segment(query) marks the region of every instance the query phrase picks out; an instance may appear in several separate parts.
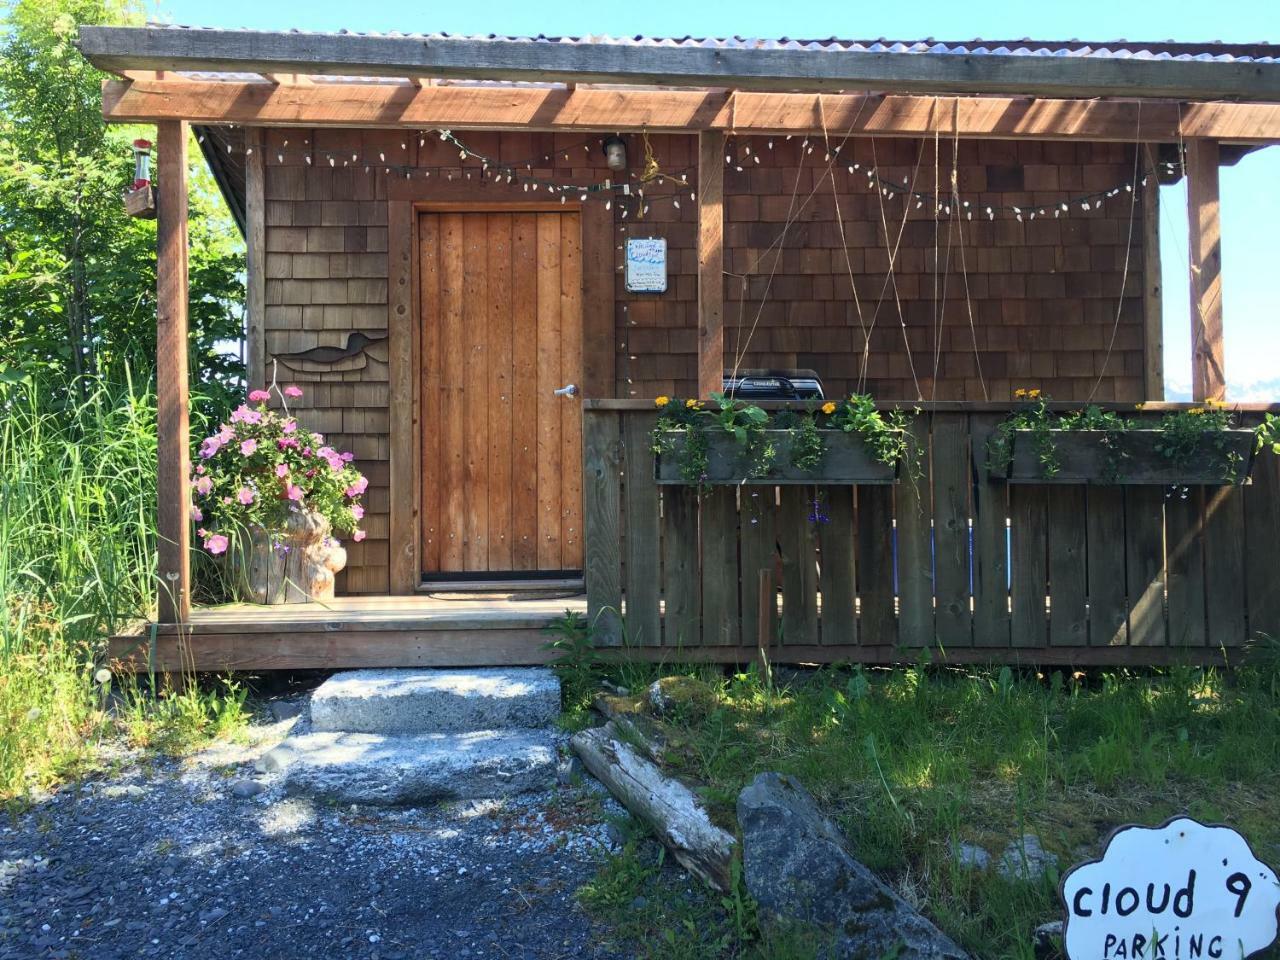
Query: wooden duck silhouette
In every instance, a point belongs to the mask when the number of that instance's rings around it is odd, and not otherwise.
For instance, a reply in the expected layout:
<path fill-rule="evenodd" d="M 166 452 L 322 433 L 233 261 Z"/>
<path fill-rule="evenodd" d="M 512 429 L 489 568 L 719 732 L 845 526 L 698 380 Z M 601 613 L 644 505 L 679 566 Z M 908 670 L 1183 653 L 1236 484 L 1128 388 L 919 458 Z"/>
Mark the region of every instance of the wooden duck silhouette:
<path fill-rule="evenodd" d="M 386 336 L 378 337 L 371 337 L 360 331 L 354 331 L 348 335 L 345 346 L 320 346 L 293 353 L 276 355 L 276 359 L 291 367 L 296 363 L 305 364 L 335 364 L 356 357 L 365 351 L 369 346 L 387 340 Z"/>

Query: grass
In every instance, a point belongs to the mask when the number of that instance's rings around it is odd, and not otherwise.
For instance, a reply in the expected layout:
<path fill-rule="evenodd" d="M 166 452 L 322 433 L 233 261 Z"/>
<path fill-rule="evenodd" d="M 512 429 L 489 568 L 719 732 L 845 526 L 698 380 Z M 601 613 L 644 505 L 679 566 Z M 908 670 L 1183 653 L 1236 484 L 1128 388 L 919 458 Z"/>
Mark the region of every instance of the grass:
<path fill-rule="evenodd" d="M 1280 823 L 1274 815 L 1274 798 L 1280 788 L 1280 672 L 1274 646 L 1231 674 L 1182 666 L 1157 672 L 1022 673 L 1006 668 L 961 670 L 925 665 L 890 670 L 826 669 L 777 685 L 753 671 L 726 677 L 718 668 L 657 668 L 637 663 L 593 670 L 636 692 L 658 676 L 680 673 L 701 679 L 712 696 L 664 725 L 674 770 L 705 784 L 704 796 L 717 818 L 730 816 L 738 791 L 759 772 L 777 770 L 797 776 L 840 823 L 854 853 L 982 960 L 1032 960 L 1031 933 L 1038 924 L 1061 917 L 1054 873 L 1037 882 L 1005 881 L 994 872 L 963 871 L 953 861 L 955 843 L 979 843 L 997 859 L 1008 842 L 1030 832 L 1059 857 L 1063 869 L 1096 853 L 1112 827 L 1131 822 L 1155 824 L 1179 812 L 1240 829 L 1265 861 L 1280 859 Z M 625 937 L 638 930 L 611 884 L 659 905 L 643 921 L 676 933 L 688 919 L 698 931 L 721 929 L 730 911 L 723 903 L 670 907 L 658 873 L 639 871 L 626 848 L 603 872 L 614 875 L 584 893 L 584 902 Z M 658 952 L 663 956 L 728 957 L 760 949 L 757 931 L 737 937 L 680 939 L 690 952 Z M 568 724 L 582 723 L 586 696 L 572 688 Z"/>
<path fill-rule="evenodd" d="M 155 591 L 154 533 L 156 440 L 154 395 L 136 383 L 42 384 L 24 379 L 0 384 L 0 801 L 19 799 L 86 769 L 101 738 L 122 734 L 133 744 L 171 750 L 188 749 L 204 739 L 235 729 L 244 720 L 243 691 L 222 681 L 154 695 L 145 683 L 115 681 L 98 673 L 103 640 L 127 621 L 150 611 Z"/>

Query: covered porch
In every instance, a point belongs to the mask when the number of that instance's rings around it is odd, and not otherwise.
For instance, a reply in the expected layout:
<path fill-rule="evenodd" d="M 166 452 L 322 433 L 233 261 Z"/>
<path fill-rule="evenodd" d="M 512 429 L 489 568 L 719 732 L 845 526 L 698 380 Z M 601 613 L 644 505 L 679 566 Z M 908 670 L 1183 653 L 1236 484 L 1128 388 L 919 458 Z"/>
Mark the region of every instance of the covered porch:
<path fill-rule="evenodd" d="M 1151 56 L 869 49 L 853 41 L 824 48 L 267 34 L 159 28 L 86 28 L 80 42 L 88 59 L 120 76 L 103 87 L 108 120 L 157 123 L 159 138 L 160 593 L 156 648 L 163 663 L 199 669 L 544 662 L 542 627 L 567 606 L 587 609 L 599 643 L 643 657 L 888 662 L 917 659 L 1095 664 L 1230 661 L 1257 632 L 1280 632 L 1280 615 L 1265 582 L 1280 535 L 1274 460 L 1259 461 L 1250 485 L 1186 491 L 1005 487 L 982 470 L 982 442 L 1012 409 L 1013 387 L 1046 383 L 1056 395 L 1151 418 L 1164 410 L 1162 297 L 1189 296 L 1195 402 L 1225 398 L 1218 169 L 1280 139 L 1280 71 L 1271 48 L 1234 49 L 1211 61 L 1182 50 Z M 199 125 L 210 164 L 225 178 L 233 156 L 248 250 L 248 382 L 260 387 L 273 361 L 360 331 L 373 333 L 368 365 L 314 373 L 328 432 L 347 435 L 373 480 L 371 535 L 343 598 L 325 609 L 190 608 L 185 242 L 186 148 L 189 124 Z M 549 216 L 559 207 L 574 216 L 557 229 L 558 314 L 577 323 L 530 395 L 539 438 L 549 433 L 564 459 L 536 469 L 559 484 L 553 560 L 534 559 L 552 572 L 581 570 L 586 599 L 530 607 L 523 601 L 432 602 L 423 576 L 441 568 L 442 461 L 468 434 L 435 436 L 434 358 L 446 352 L 429 323 L 434 241 L 471 216 Z M 914 484 L 718 489 L 706 495 L 652 483 L 653 395 L 711 396 L 746 354 L 760 320 L 759 355 L 818 363 L 834 391 L 865 385 L 885 409 L 909 411 L 925 472 Z M 930 282 L 946 272 L 928 252 L 941 222 L 976 239 L 956 325 L 930 340 Z M 1164 290 L 1160 277 L 1158 180 L 1188 180 L 1187 291 Z M 672 286 L 659 298 L 624 289 L 622 242 L 642 218 L 644 231 L 667 239 Z M 654 140 L 673 158 L 669 203 L 650 213 L 636 172 L 611 173 L 593 147 L 622 134 L 636 168 Z M 848 313 L 866 282 L 883 280 L 898 303 L 875 340 Z M 902 228 L 867 203 L 851 240 L 851 182 L 897 201 Z M 574 377 L 582 408 L 548 407 L 543 387 Z M 929 148 L 939 184 L 896 186 Z M 819 191 L 834 214 L 795 213 L 795 193 Z M 520 138 L 540 138 L 528 173 L 509 160 Z M 460 284 L 475 272 L 471 246 L 453 249 Z M 485 286 L 489 302 L 519 303 L 520 288 Z M 900 260 L 898 242 L 910 226 L 931 230 Z M 1068 220 L 1109 204 L 1099 228 Z M 777 276 L 789 302 L 764 311 Z M 1239 414 L 1251 426 L 1267 411 L 1251 406 Z M 912 351 L 935 357 L 917 372 Z"/>

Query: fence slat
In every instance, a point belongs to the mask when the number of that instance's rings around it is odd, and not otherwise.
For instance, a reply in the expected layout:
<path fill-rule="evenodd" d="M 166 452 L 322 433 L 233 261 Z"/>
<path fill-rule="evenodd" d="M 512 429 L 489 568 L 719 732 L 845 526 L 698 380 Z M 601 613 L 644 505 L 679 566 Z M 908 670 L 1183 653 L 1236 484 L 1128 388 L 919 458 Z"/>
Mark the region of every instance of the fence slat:
<path fill-rule="evenodd" d="M 1242 488 L 1237 486 L 1204 488 L 1204 548 L 1207 642 L 1214 647 L 1242 646 L 1246 638 L 1244 546 L 1244 497 Z"/>
<path fill-rule="evenodd" d="M 663 644 L 668 647 L 697 646 L 701 643 L 700 623 L 701 619 L 698 568 L 698 505 L 696 489 L 691 487 L 668 487 L 663 494 L 663 590 L 665 605 L 663 624 Z"/>
<path fill-rule="evenodd" d="M 1276 573 L 1280 568 L 1280 457 L 1267 451 L 1256 456 L 1250 485 L 1245 488 L 1245 547 L 1248 560 L 1246 567 L 1248 610 L 1248 628 L 1251 636 L 1261 634 L 1280 639 L 1280 589 L 1276 589 Z"/>
<path fill-rule="evenodd" d="M 1011 569 L 1012 643 L 1015 647 L 1045 646 L 1047 635 L 1045 600 L 1047 589 L 1047 559 L 1046 554 L 1047 508 L 1046 487 L 1033 485 L 1016 485 L 1010 491 L 1012 565 Z"/>
<path fill-rule="evenodd" d="M 1119 487 L 1089 486 L 1086 493 L 1086 558 L 1089 602 L 1090 646 L 1123 645 L 1127 643 L 1127 613 L 1125 591 L 1123 492 Z"/>
<path fill-rule="evenodd" d="M 857 567 L 860 608 L 859 636 L 863 645 L 894 646 L 899 641 L 894 606 L 894 571 L 892 537 L 892 488 L 883 486 L 859 486 L 856 493 L 857 505 Z"/>
<path fill-rule="evenodd" d="M 920 476 L 912 477 L 905 469 L 894 492 L 898 563 L 898 615 L 899 643 L 910 646 L 932 646 L 934 642 L 934 604 L 932 538 L 932 491 L 929 422 L 927 415 L 913 416 L 910 428 L 910 440 L 916 452 Z"/>
<path fill-rule="evenodd" d="M 975 414 L 970 417 L 970 425 L 973 489 L 973 542 L 974 646 L 1005 647 L 1010 645 L 1009 581 L 1007 528 L 1008 506 L 1008 484 L 991 480 L 986 465 L 987 440 L 1003 417 L 991 414 Z"/>
<path fill-rule="evenodd" d="M 945 647 L 972 646 L 969 588 L 969 530 L 968 526 L 969 444 L 966 414 L 939 413 L 934 415 L 932 440 L 933 456 L 932 478 L 934 501 L 935 580 L 937 600 L 936 613 L 936 640 Z"/>
<path fill-rule="evenodd" d="M 741 618 L 743 644 L 754 644 L 760 640 L 759 587 L 759 574 L 761 570 L 769 570 L 774 594 L 769 608 L 772 612 L 769 623 L 765 625 L 765 634 L 771 644 L 777 642 L 778 628 L 776 593 L 779 578 L 776 570 L 778 558 L 775 522 L 777 491 L 775 487 L 759 486 L 740 487 L 739 527 L 741 564 Z"/>
<path fill-rule="evenodd" d="M 780 488 L 780 505 L 778 517 L 778 538 L 782 556 L 783 590 L 782 635 L 784 644 L 816 644 L 818 640 L 816 541 L 814 525 L 809 519 L 814 488 L 801 486 L 785 486 Z"/>
<path fill-rule="evenodd" d="M 1084 520 L 1087 508 L 1084 488 L 1075 486 L 1047 487 L 1048 582 L 1050 597 L 1049 644 L 1055 646 L 1088 646 L 1088 627 L 1086 563 L 1086 532 Z"/>
<path fill-rule="evenodd" d="M 661 545 L 660 506 L 658 489 L 653 476 L 653 455 L 650 448 L 652 431 L 656 422 L 656 413 L 638 412 L 624 417 L 623 430 L 624 445 L 623 450 L 626 563 L 625 572 L 626 630 L 629 643 L 642 646 L 661 645 L 660 587 Z"/>
<path fill-rule="evenodd" d="M 832 486 L 820 488 L 827 522 L 819 524 L 820 555 L 819 586 L 821 597 L 821 643 L 831 645 L 843 644 L 852 645 L 858 642 L 855 612 L 854 488 L 850 486 Z"/>
<path fill-rule="evenodd" d="M 1205 645 L 1206 639 L 1205 621 L 1202 510 L 1204 487 L 1195 486 L 1188 489 L 1184 497 L 1177 491 L 1165 501 L 1167 548 L 1167 576 L 1169 635 L 1169 645 L 1177 647 Z"/>
<path fill-rule="evenodd" d="M 621 599 L 619 424 L 618 413 L 585 412 L 583 424 L 585 561 L 584 578 L 588 601 L 588 617 L 599 643 L 608 646 L 620 645 L 622 638 L 620 617 Z"/>
<path fill-rule="evenodd" d="M 702 641 L 703 645 L 736 645 L 739 638 L 738 612 L 739 608 L 737 531 L 738 523 L 736 497 L 737 491 L 733 486 L 714 487 L 703 495 L 700 508 L 701 541 L 702 620 L 703 624 Z"/>
<path fill-rule="evenodd" d="M 1164 567 L 1164 492 L 1162 487 L 1133 486 L 1125 489 L 1125 527 L 1128 607 L 1129 611 L 1129 642 L 1136 646 L 1161 646 L 1167 643 L 1164 603 L 1165 576 Z"/>

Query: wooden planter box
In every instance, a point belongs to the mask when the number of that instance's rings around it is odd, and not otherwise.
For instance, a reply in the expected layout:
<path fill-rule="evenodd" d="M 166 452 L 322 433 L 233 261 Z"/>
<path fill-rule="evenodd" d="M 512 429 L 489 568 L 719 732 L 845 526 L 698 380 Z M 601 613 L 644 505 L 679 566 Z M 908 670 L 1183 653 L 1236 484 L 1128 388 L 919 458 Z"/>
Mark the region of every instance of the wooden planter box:
<path fill-rule="evenodd" d="M 1156 449 L 1162 436 L 1158 430 L 1129 430 L 1121 432 L 1113 450 L 1104 445 L 1105 431 L 1051 431 L 1060 470 L 1048 479 L 1037 457 L 1033 431 L 1019 430 L 1013 434 L 1012 460 L 1005 470 L 991 470 L 991 477 L 1013 483 L 1034 484 L 1193 485 L 1221 485 L 1245 483 L 1252 465 L 1255 442 L 1254 430 L 1237 428 L 1224 431 L 1205 432 L 1195 455 L 1185 462 L 1176 465 Z M 1240 456 L 1234 480 L 1225 479 L 1226 455 L 1234 452 Z M 985 457 L 987 451 L 974 451 Z"/>
<path fill-rule="evenodd" d="M 708 432 L 709 445 L 707 475 L 703 483 L 713 485 L 736 485 L 740 483 L 766 485 L 854 484 L 865 485 L 884 485 L 897 483 L 898 464 L 889 465 L 875 459 L 860 437 L 840 430 L 819 430 L 826 443 L 826 453 L 817 470 L 807 471 L 796 468 L 790 462 L 791 432 L 787 430 L 764 430 L 765 439 L 774 443 L 777 454 L 767 474 L 761 477 L 747 477 L 749 465 L 747 457 L 731 435 L 723 431 Z M 660 485 L 691 485 L 681 476 L 680 459 L 686 438 L 684 431 L 671 431 L 674 448 L 670 455 L 655 456 L 655 479 Z"/>

